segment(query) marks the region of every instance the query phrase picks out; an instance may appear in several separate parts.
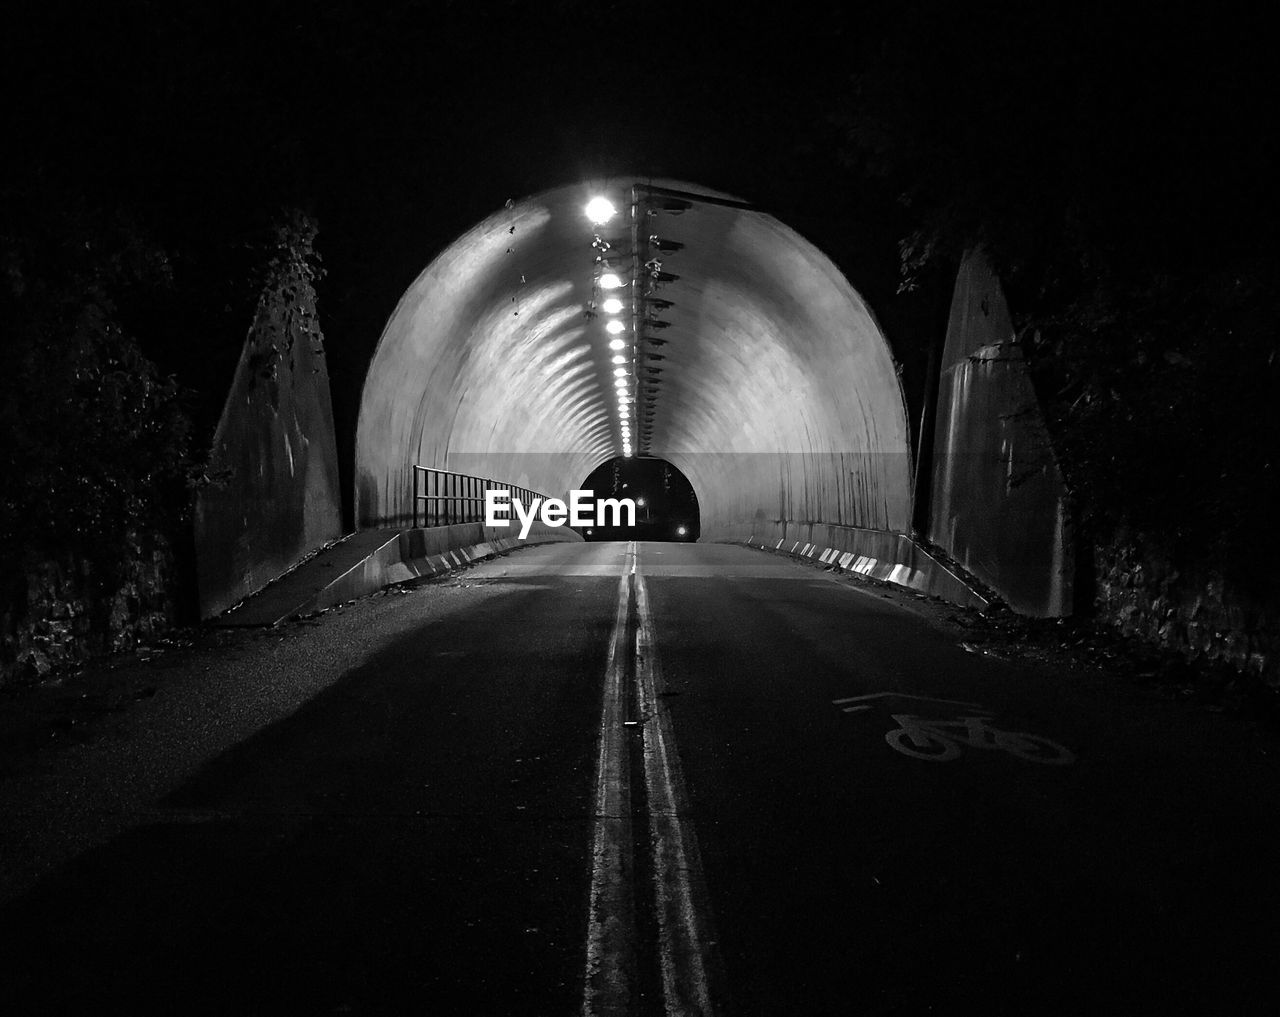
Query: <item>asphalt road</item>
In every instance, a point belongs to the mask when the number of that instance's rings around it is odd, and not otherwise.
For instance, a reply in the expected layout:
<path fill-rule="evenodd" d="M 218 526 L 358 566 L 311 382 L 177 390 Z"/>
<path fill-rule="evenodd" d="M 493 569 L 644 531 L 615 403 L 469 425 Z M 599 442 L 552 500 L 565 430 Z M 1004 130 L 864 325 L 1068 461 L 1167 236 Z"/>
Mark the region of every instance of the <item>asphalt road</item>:
<path fill-rule="evenodd" d="M 967 653 L 945 610 L 763 552 L 724 545 L 557 545 L 522 551 L 400 595 L 372 598 L 288 631 L 219 637 L 158 665 L 136 665 L 58 695 L 112 701 L 69 739 L 62 728 L 1 769 L 0 1013 L 58 1013 L 566 1015 L 586 1011 L 661 1014 L 677 999 L 726 1015 L 1272 1013 L 1277 1005 L 1280 883 L 1276 873 L 1280 740 L 1231 716 L 1194 711 L 1078 674 Z M 626 955 L 611 988 L 601 970 L 603 948 Z M 612 764 L 600 735 L 612 715 L 618 726 Z"/>

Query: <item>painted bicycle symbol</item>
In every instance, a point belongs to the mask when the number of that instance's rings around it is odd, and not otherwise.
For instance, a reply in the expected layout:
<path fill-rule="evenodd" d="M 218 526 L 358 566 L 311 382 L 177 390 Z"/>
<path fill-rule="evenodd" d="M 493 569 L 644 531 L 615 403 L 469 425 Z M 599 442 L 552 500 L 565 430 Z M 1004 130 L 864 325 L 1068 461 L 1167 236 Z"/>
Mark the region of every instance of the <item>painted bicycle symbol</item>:
<path fill-rule="evenodd" d="M 954 760 L 961 755 L 961 745 L 976 749 L 1004 751 L 1020 759 L 1048 765 L 1065 765 L 1075 762 L 1075 755 L 1063 746 L 1046 738 L 1024 732 L 1003 731 L 990 725 L 990 716 L 964 716 L 951 720 L 934 720 L 906 714 L 891 714 L 892 718 L 900 727 L 885 734 L 885 741 L 898 752 L 911 757 L 931 761 L 942 762 Z"/>
<path fill-rule="evenodd" d="M 1006 731 L 993 726 L 991 712 L 981 704 L 892 691 L 859 695 L 832 700 L 846 714 L 857 714 L 872 710 L 874 701 L 889 699 L 922 701 L 938 705 L 958 706 L 974 712 L 951 719 L 932 719 L 909 714 L 889 714 L 898 727 L 885 734 L 885 741 L 898 752 L 913 758 L 939 762 L 951 761 L 961 756 L 961 746 L 983 750 L 1000 750 L 1020 759 L 1048 765 L 1067 765 L 1077 761 L 1074 753 L 1050 739 L 1024 732 Z"/>

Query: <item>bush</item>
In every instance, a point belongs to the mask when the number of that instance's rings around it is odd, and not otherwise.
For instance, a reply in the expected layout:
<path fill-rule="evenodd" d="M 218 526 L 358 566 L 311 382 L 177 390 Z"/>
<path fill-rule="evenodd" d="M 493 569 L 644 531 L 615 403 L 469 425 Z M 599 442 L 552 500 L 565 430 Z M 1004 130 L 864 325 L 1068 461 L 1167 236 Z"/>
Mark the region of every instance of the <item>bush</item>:
<path fill-rule="evenodd" d="M 0 241 L 4 270 L 0 304 L 6 342 L 6 370 L 0 374 L 0 465 L 5 477 L 0 504 L 0 553 L 11 565 L 30 552 L 65 551 L 92 563 L 106 591 L 122 576 L 125 563 L 138 553 L 141 533 L 170 532 L 188 505 L 185 482 L 190 465 L 188 419 L 176 381 L 163 377 L 120 323 L 113 297 L 114 293 L 166 285 L 169 270 L 164 254 L 126 221 L 90 215 L 65 204 L 27 211 Z"/>

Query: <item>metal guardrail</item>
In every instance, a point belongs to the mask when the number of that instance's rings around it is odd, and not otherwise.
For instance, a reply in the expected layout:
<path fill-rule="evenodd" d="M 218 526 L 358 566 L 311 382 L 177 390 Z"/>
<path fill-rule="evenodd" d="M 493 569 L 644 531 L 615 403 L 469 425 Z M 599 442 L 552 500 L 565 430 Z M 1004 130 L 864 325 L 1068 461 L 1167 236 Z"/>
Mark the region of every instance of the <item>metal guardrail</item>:
<path fill-rule="evenodd" d="M 413 465 L 413 528 L 483 521 L 485 514 L 485 492 L 491 490 L 508 490 L 513 499 L 519 499 L 526 507 L 535 498 L 546 500 L 546 496 L 526 488 L 503 483 L 491 479 L 439 469 Z M 511 509 L 499 510 L 497 518 L 511 519 Z"/>

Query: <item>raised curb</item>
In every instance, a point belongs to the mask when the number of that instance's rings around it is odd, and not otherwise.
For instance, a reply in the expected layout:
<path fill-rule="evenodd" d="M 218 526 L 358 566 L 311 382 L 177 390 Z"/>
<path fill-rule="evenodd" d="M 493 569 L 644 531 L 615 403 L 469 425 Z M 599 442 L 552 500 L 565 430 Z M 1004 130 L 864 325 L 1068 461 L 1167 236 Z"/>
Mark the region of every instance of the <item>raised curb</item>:
<path fill-rule="evenodd" d="M 782 538 L 770 543 L 750 533 L 745 539 L 723 538 L 716 542 L 739 544 L 792 557 L 863 577 L 891 583 L 924 595 L 938 597 L 963 607 L 974 607 L 981 611 L 987 610 L 994 601 L 992 597 L 956 571 L 948 567 L 906 535 L 894 534 L 893 550 L 897 552 L 886 557 L 826 546 L 818 543 Z"/>
<path fill-rule="evenodd" d="M 251 597 L 232 611 L 211 620 L 211 624 L 222 626 L 273 626 L 359 598 L 392 585 L 439 576 L 472 563 L 504 554 L 520 547 L 582 539 L 569 528 L 550 528 L 537 523 L 526 539 L 493 535 L 504 531 L 473 523 L 402 531 L 382 531 L 381 537 L 357 562 L 332 577 L 320 572 L 329 565 L 323 552 L 298 568 L 295 582 L 310 588 L 292 599 L 281 599 L 279 594 L 257 601 Z M 320 577 L 308 585 L 308 575 Z"/>

